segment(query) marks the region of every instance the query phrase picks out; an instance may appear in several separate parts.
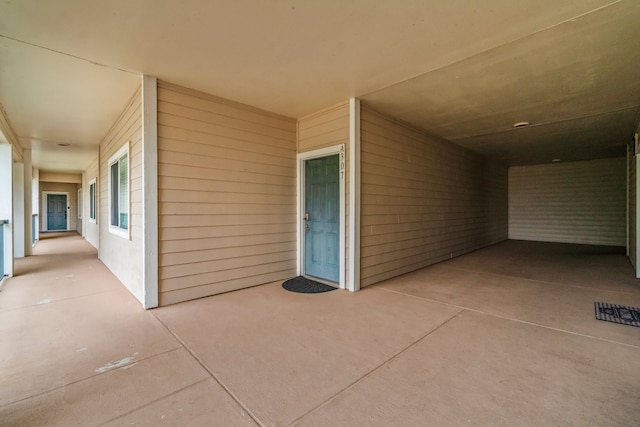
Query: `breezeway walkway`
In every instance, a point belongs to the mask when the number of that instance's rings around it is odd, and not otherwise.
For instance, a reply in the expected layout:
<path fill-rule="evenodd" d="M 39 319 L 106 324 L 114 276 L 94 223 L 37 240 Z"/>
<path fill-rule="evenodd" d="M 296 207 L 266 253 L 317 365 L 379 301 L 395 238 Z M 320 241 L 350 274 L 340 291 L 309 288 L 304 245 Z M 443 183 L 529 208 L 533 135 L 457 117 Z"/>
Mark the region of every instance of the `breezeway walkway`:
<path fill-rule="evenodd" d="M 35 246 L 34 256 L 16 260 L 16 276 L 6 281 L 0 293 L 0 426 L 178 425 L 182 426 L 237 425 L 360 426 L 474 425 L 489 426 L 593 425 L 620 426 L 640 425 L 640 328 L 594 320 L 594 301 L 640 306 L 640 287 L 625 256 L 609 248 L 510 241 L 364 289 L 356 294 L 340 291 L 314 295 L 290 294 L 275 283 L 146 312 L 98 259 L 96 251 L 76 233 L 47 236 Z"/>

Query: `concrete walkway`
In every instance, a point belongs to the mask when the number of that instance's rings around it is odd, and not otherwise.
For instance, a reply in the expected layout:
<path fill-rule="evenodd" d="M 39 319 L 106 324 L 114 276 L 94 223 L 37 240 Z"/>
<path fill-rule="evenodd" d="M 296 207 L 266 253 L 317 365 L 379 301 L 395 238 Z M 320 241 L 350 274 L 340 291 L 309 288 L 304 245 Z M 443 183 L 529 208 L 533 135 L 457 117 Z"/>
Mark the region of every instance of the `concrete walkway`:
<path fill-rule="evenodd" d="M 135 300 L 97 258 L 96 251 L 76 233 L 40 240 L 32 257 L 16 260 L 17 276 L 6 281 L 0 293 L 0 426 L 174 425 L 178 426 L 275 425 L 324 426 L 547 426 L 640 426 L 640 328 L 594 320 L 594 301 L 640 306 L 640 287 L 625 256 L 607 248 L 524 242 L 507 242 L 373 286 L 354 294 L 342 291 L 313 295 L 292 294 L 276 283 L 144 312 Z"/>

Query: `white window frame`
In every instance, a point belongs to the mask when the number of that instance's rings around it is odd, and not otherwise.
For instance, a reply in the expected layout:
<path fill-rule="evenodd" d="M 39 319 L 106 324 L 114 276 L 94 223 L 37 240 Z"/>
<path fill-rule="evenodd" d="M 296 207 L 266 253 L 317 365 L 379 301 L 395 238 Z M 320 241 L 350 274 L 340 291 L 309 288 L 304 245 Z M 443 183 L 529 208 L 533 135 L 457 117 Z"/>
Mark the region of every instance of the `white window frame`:
<path fill-rule="evenodd" d="M 109 222 L 109 232 L 124 238 L 130 239 L 131 221 L 131 212 L 130 193 L 131 195 L 130 159 L 129 142 L 126 142 L 116 153 L 109 158 L 107 170 L 108 178 Z M 111 172 L 112 166 L 125 156 L 127 157 L 127 200 L 126 198 L 127 206 L 127 228 L 122 228 L 113 224 L 112 211 L 113 213 L 112 204 L 112 177 Z"/>
<path fill-rule="evenodd" d="M 97 224 L 97 208 L 98 206 L 97 201 L 98 197 L 97 188 L 97 181 L 95 177 L 89 181 L 89 189 L 88 191 L 89 195 L 88 200 L 89 198 L 89 222 Z M 91 190 L 93 186 L 93 199 L 91 196 Z"/>

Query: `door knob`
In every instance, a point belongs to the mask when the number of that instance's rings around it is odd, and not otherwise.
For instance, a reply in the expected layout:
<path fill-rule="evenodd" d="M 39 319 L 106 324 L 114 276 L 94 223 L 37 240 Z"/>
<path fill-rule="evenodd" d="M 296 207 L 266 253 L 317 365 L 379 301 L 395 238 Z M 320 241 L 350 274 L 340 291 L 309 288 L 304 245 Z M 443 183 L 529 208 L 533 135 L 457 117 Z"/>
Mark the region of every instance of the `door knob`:
<path fill-rule="evenodd" d="M 305 221 L 309 221 L 310 219 L 310 215 L 309 213 L 305 213 L 304 218 Z"/>

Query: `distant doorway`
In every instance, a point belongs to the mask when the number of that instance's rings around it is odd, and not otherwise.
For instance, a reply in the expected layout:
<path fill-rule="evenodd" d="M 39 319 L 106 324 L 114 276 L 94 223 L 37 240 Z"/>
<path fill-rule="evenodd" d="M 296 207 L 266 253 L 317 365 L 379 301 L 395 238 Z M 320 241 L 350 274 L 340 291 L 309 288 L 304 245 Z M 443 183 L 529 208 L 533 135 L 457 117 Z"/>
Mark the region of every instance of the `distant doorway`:
<path fill-rule="evenodd" d="M 46 194 L 46 231 L 51 231 L 68 230 L 68 196 L 65 194 Z"/>

